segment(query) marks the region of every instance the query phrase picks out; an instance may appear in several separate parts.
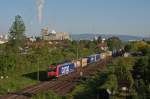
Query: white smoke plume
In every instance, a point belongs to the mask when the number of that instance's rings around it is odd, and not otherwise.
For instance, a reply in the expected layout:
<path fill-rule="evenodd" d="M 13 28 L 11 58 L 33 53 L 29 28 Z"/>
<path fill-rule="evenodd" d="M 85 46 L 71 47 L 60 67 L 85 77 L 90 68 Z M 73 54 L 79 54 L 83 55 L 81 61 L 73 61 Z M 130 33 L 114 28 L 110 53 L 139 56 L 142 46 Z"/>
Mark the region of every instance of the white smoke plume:
<path fill-rule="evenodd" d="M 37 2 L 37 6 L 38 14 L 38 18 L 39 24 L 41 24 L 43 15 L 43 11 L 44 1 L 46 0 L 36 0 Z"/>

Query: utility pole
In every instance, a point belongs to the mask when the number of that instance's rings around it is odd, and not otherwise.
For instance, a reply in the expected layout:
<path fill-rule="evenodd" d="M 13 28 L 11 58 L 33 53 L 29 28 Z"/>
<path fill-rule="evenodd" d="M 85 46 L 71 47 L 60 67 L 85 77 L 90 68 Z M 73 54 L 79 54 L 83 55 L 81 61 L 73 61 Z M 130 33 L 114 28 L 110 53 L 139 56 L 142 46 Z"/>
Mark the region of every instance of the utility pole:
<path fill-rule="evenodd" d="M 78 61 L 78 46 L 79 42 L 77 45 L 77 50 L 76 57 Z"/>
<path fill-rule="evenodd" d="M 37 52 L 37 64 L 38 62 L 37 67 L 37 78 L 38 82 L 40 80 L 39 77 L 40 79 L 39 75 L 40 77 L 39 70 L 39 66 L 40 62 L 39 57 L 40 57 L 40 53 Z"/>
<path fill-rule="evenodd" d="M 38 82 L 39 80 L 39 60 L 38 62 L 38 66 L 37 77 Z"/>
<path fill-rule="evenodd" d="M 76 53 L 76 67 L 78 63 L 78 44 L 79 44 L 77 40 L 77 44 Z M 78 70 L 77 71 L 78 73 Z"/>

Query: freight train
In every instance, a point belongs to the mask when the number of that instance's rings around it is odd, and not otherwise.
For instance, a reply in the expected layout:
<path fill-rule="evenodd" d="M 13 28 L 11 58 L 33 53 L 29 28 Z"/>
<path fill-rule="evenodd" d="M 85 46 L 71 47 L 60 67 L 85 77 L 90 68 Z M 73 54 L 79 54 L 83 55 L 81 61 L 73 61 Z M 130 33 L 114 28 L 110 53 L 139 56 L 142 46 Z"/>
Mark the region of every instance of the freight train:
<path fill-rule="evenodd" d="M 77 60 L 73 60 L 73 61 L 61 64 L 51 65 L 48 67 L 48 79 L 53 78 L 58 78 L 60 76 L 66 75 L 70 73 L 75 71 L 77 68 L 81 67 L 85 67 L 89 64 L 91 64 L 98 61 L 106 58 L 107 57 L 112 57 L 112 56 L 114 57 L 119 55 L 119 56 L 123 54 L 121 50 L 116 51 L 116 50 L 114 51 L 109 51 L 107 52 L 94 54 L 87 57 L 84 57 Z"/>

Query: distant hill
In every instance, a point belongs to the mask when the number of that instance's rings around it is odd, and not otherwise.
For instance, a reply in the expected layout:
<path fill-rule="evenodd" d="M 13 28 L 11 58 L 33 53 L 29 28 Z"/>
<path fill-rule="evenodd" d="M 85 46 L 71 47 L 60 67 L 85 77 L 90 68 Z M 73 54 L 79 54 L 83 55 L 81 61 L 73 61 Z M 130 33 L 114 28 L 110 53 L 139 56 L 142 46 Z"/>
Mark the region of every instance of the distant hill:
<path fill-rule="evenodd" d="M 96 36 L 96 37 L 100 36 L 104 38 L 109 38 L 113 36 L 117 36 L 118 37 L 122 40 L 124 41 L 135 40 L 141 40 L 144 38 L 142 37 L 137 36 L 123 35 L 119 35 L 115 34 L 117 35 L 109 34 L 94 34 L 96 35 L 92 34 L 71 34 L 72 39 L 75 40 L 93 40 L 94 37 Z"/>

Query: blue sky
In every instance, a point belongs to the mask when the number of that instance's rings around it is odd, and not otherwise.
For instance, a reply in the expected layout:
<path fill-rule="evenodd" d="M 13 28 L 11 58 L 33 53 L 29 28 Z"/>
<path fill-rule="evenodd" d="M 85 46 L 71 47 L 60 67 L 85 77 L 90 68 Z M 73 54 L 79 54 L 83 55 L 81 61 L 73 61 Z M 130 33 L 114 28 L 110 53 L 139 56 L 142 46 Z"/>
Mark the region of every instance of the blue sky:
<path fill-rule="evenodd" d="M 40 34 L 40 28 L 43 27 L 49 27 L 49 29 L 54 29 L 57 31 L 63 31 L 71 33 L 96 33 L 117 34 L 125 34 L 141 36 L 148 36 L 150 33 L 150 0 L 45 0 L 43 12 L 43 20 L 41 25 L 38 24 L 36 1 L 37 0 L 1 0 L 0 5 L 0 34 L 5 33 L 7 33 L 16 15 L 21 15 L 26 25 L 27 30 L 26 33 L 28 35 L 35 35 Z"/>

